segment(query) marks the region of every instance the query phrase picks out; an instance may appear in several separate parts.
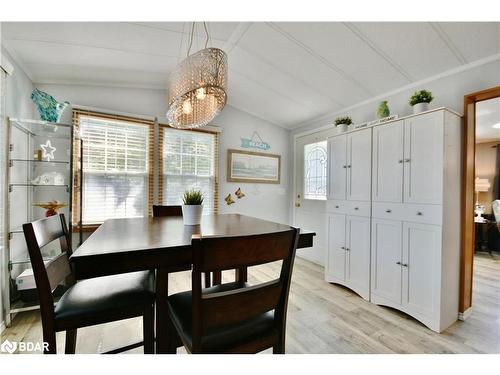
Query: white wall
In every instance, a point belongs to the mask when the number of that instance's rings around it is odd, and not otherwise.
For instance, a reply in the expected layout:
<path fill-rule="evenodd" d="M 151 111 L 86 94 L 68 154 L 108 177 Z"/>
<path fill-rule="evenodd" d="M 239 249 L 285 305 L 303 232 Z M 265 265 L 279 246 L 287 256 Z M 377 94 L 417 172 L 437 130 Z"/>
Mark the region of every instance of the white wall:
<path fill-rule="evenodd" d="M 6 115 L 10 117 L 27 118 L 33 118 L 34 114 L 34 106 L 30 98 L 33 88 L 33 84 L 30 79 L 22 69 L 8 53 L 2 47 L 1 51 L 2 59 L 6 58 L 14 68 L 12 75 L 7 76 L 6 83 Z M 4 284 L 5 276 L 3 273 L 6 268 L 4 264 L 6 261 L 4 254 L 0 254 L 0 324 L 4 321 L 5 313 L 3 299 L 5 295 L 5 291 L 8 286 Z M 3 169 L 0 173 L 6 173 Z"/>
<path fill-rule="evenodd" d="M 213 121 L 213 125 L 223 128 L 220 141 L 219 174 L 219 208 L 221 213 L 239 213 L 285 223 L 289 222 L 289 178 L 291 167 L 289 141 L 289 131 L 227 105 L 221 114 Z M 166 123 L 165 113 L 167 108 L 165 90 L 108 87 L 67 85 L 35 84 L 37 88 L 50 94 L 60 101 L 68 101 L 74 104 L 89 106 L 120 112 L 158 117 L 159 121 Z M 280 185 L 262 184 L 243 184 L 227 183 L 226 178 L 226 162 L 227 148 L 240 148 L 241 138 L 250 138 L 255 130 L 264 140 L 272 146 L 268 153 L 281 154 L 281 181 Z M 237 202 L 229 207 L 225 204 L 224 197 L 231 193 Z M 239 186 L 246 195 L 243 199 L 239 200 L 234 197 L 234 192 Z"/>
<path fill-rule="evenodd" d="M 463 99 L 465 94 L 500 85 L 500 60 L 496 60 L 491 62 L 460 72 L 446 76 L 393 93 L 383 98 L 388 101 L 388 105 L 392 114 L 397 114 L 404 116 L 412 113 L 412 108 L 409 106 L 408 101 L 413 92 L 423 89 L 431 90 L 435 98 L 430 107 L 447 107 L 461 113 L 463 112 Z M 360 105 L 343 111 L 337 112 L 320 120 L 306 123 L 291 132 L 292 137 L 296 134 L 326 126 L 333 123 L 336 117 L 341 116 L 351 116 L 355 124 L 376 119 L 375 115 L 379 102 L 383 99 L 377 98 Z"/>

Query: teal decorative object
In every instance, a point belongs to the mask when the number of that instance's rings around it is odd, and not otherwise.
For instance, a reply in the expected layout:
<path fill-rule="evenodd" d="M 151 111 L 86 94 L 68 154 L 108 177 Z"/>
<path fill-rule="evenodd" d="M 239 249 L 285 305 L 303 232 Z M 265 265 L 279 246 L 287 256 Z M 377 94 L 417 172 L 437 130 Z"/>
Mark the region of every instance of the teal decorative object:
<path fill-rule="evenodd" d="M 41 120 L 45 121 L 54 122 L 59 122 L 62 114 L 64 110 L 69 104 L 67 101 L 62 103 L 58 102 L 55 98 L 48 94 L 44 92 L 37 89 L 34 89 L 31 95 L 31 98 L 36 105 L 40 116 Z"/>
<path fill-rule="evenodd" d="M 388 101 L 387 100 L 383 100 L 379 105 L 377 112 L 377 117 L 380 119 L 387 117 L 390 115 L 390 111 L 388 105 L 387 106 Z"/>

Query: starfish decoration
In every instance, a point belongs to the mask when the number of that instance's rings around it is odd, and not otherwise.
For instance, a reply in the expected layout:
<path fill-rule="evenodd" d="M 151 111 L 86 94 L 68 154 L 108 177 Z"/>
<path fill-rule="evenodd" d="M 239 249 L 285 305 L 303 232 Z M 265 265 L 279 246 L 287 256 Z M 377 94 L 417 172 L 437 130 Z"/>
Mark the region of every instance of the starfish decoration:
<path fill-rule="evenodd" d="M 42 156 L 47 159 L 47 161 L 54 159 L 54 153 L 56 150 L 56 148 L 51 145 L 51 141 L 49 140 L 47 140 L 46 144 L 41 144 L 40 147 L 41 147 L 43 151 L 43 155 Z"/>

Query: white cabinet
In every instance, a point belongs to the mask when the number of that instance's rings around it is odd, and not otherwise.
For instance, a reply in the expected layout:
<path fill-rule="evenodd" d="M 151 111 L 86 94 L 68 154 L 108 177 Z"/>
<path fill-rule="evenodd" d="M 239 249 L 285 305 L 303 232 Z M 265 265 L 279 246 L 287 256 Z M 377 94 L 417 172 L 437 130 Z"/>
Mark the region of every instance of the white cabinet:
<path fill-rule="evenodd" d="M 328 142 L 329 156 L 329 180 L 328 199 L 334 200 L 371 201 L 371 129 L 364 129 L 345 135 L 340 135 L 329 138 Z"/>
<path fill-rule="evenodd" d="M 375 127 L 373 130 L 373 188 L 372 193 L 373 201 L 401 203 L 403 198 L 403 164 L 404 160 L 403 147 L 404 121 L 397 121 L 397 122 Z"/>
<path fill-rule="evenodd" d="M 443 136 L 444 128 L 442 112 L 434 112 L 417 116 L 404 120 L 404 202 L 411 203 L 434 204 L 440 204 L 442 201 L 443 162 L 444 148 Z"/>
<path fill-rule="evenodd" d="M 327 271 L 331 278 L 331 281 L 345 281 L 346 252 L 345 235 L 345 215 L 341 214 L 328 215 L 328 252 Z"/>
<path fill-rule="evenodd" d="M 325 280 L 345 285 L 372 302 L 401 310 L 414 317 L 435 331 L 440 332 L 450 326 L 458 316 L 460 244 L 461 126 L 461 119 L 455 112 L 440 108 L 417 115 L 413 115 L 369 128 L 350 132 L 329 139 L 329 194 L 327 203 L 329 244 L 328 253 L 329 259 L 325 272 Z"/>
<path fill-rule="evenodd" d="M 373 219 L 372 224 L 371 268 L 371 292 L 372 300 L 379 300 L 382 302 L 398 305 L 402 303 L 402 243 L 402 223 L 399 221 L 380 219 Z"/>
<path fill-rule="evenodd" d="M 370 271 L 370 218 L 358 216 L 346 216 L 346 285 L 356 292 L 365 299 L 369 299 Z"/>
<path fill-rule="evenodd" d="M 372 147 L 371 136 L 371 129 L 367 129 L 360 131 L 354 132 L 347 135 L 347 199 L 357 201 L 371 201 L 371 151 Z"/>
<path fill-rule="evenodd" d="M 329 167 L 328 172 L 329 172 L 328 199 L 343 200 L 346 198 L 347 161 L 347 152 L 346 135 L 329 138 L 328 145 L 328 163 Z"/>
<path fill-rule="evenodd" d="M 412 223 L 403 223 L 403 257 L 402 262 L 403 276 L 402 280 L 403 296 L 402 304 L 405 309 L 410 312 L 419 319 L 429 319 L 434 320 L 435 313 L 439 311 L 439 301 L 441 289 L 440 285 L 441 271 L 441 226 Z"/>

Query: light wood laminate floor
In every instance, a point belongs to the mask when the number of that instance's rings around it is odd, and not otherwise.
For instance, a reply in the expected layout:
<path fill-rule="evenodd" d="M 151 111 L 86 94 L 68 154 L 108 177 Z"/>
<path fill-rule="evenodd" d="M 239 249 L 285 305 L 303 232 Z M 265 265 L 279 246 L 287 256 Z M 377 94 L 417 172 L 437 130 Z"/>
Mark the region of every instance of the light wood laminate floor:
<path fill-rule="evenodd" d="M 398 311 L 369 303 L 346 288 L 324 282 L 322 267 L 298 258 L 294 267 L 288 313 L 286 353 L 500 353 L 500 257 L 477 255 L 475 261 L 473 312 L 466 322 L 457 322 L 443 333 L 439 334 L 433 332 L 412 318 Z M 86 328 L 78 330 L 77 353 L 98 353 L 141 340 L 141 319 L 131 319 L 114 323 Z M 0 340 L 41 342 L 41 324 L 38 312 L 25 312 L 15 316 L 12 326 L 4 331 Z M 279 265 L 274 263 L 249 269 L 249 282 L 254 283 L 270 280 L 279 270 Z M 170 293 L 190 289 L 190 272 L 184 272 L 171 275 Z M 57 335 L 58 343 L 58 353 L 64 353 L 64 332 Z M 141 347 L 128 353 L 142 353 Z M 223 276 L 228 281 L 232 274 L 228 274 Z"/>

